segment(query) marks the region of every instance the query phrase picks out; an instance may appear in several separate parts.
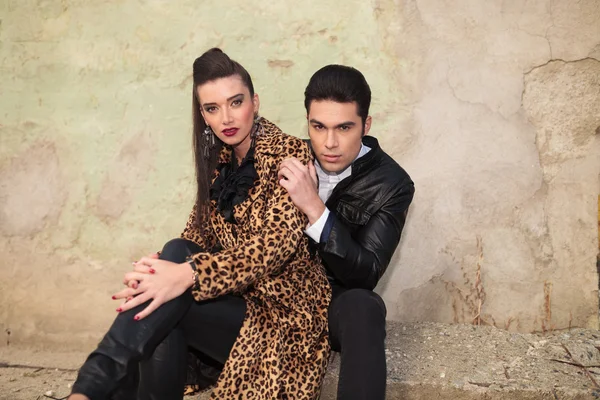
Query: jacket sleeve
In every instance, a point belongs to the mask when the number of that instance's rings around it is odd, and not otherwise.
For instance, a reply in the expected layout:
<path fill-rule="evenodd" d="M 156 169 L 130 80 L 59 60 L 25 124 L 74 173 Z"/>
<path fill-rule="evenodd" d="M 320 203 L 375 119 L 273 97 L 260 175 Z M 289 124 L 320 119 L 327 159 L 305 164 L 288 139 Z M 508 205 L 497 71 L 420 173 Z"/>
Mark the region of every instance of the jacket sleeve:
<path fill-rule="evenodd" d="M 281 270 L 289 260 L 293 258 L 297 248 L 303 239 L 303 229 L 306 225 L 307 219 L 293 204 L 289 195 L 285 189 L 279 185 L 277 178 L 277 170 L 271 170 L 270 175 L 270 182 L 259 183 L 267 186 L 270 197 L 267 202 L 266 212 L 263 221 L 263 228 L 261 232 L 235 247 L 223 250 L 214 254 L 204 252 L 193 255 L 199 275 L 199 285 L 192 290 L 193 297 L 198 301 L 217 297 L 232 292 L 240 292 L 265 276 L 275 273 Z M 295 156 L 306 164 L 309 160 L 309 154 L 307 150 Z"/>
<path fill-rule="evenodd" d="M 211 229 L 204 229 L 202 233 L 195 222 L 197 210 L 196 209 L 196 205 L 194 205 L 187 222 L 185 227 L 181 235 L 180 234 L 181 238 L 186 239 L 193 242 L 197 244 L 204 250 L 209 251 L 217 245 L 217 241 L 216 237 Z"/>
<path fill-rule="evenodd" d="M 409 179 L 398 187 L 378 211 L 371 216 L 367 224 L 361 228 L 352 236 L 347 226 L 331 211 L 328 223 L 331 227 L 327 240 L 318 244 L 319 253 L 328 269 L 343 285 L 349 288 L 355 288 L 374 289 L 387 267 L 400 240 L 408 209 L 414 194 L 414 184 Z"/>

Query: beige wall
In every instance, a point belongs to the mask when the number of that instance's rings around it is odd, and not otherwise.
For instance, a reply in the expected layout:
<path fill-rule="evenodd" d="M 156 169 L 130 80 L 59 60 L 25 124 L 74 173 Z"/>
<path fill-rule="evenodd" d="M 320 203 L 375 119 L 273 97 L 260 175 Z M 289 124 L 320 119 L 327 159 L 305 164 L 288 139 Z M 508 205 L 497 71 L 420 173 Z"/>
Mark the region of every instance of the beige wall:
<path fill-rule="evenodd" d="M 193 181 L 190 147 L 191 63 L 207 48 L 218 45 L 249 69 L 262 100 L 262 114 L 280 124 L 287 132 L 304 137 L 303 90 L 312 72 L 327 63 L 345 63 L 363 70 L 374 93 L 372 133 L 415 180 L 417 191 L 401 245 L 379 289 L 387 302 L 389 319 L 470 322 L 481 307 L 481 322 L 523 331 L 598 325 L 598 278 L 595 267 L 597 248 L 597 197 L 600 191 L 600 3 L 596 0 L 490 0 L 255 1 L 79 0 L 1 0 L 0 13 L 0 328 L 11 331 L 10 342 L 72 348 L 93 343 L 113 319 L 115 305 L 109 298 L 132 261 L 180 233 L 192 203 Z"/>

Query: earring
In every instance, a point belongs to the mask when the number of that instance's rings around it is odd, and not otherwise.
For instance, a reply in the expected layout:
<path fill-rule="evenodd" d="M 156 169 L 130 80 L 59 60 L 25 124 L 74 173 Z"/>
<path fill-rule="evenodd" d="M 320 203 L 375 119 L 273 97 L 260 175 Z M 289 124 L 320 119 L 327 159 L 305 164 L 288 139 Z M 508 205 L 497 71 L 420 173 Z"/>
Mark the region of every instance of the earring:
<path fill-rule="evenodd" d="M 254 124 L 253 129 L 251 133 L 251 138 L 255 138 L 259 133 L 259 130 L 261 131 L 260 133 L 262 133 L 262 129 L 263 129 L 262 125 L 260 125 L 260 121 L 262 118 L 262 116 L 261 118 L 257 112 L 254 117 Z"/>
<path fill-rule="evenodd" d="M 204 145 L 203 150 L 203 154 L 206 159 L 210 159 L 210 152 L 215 146 L 215 135 L 211 128 L 207 123 L 206 127 L 203 133 L 203 139 Z"/>

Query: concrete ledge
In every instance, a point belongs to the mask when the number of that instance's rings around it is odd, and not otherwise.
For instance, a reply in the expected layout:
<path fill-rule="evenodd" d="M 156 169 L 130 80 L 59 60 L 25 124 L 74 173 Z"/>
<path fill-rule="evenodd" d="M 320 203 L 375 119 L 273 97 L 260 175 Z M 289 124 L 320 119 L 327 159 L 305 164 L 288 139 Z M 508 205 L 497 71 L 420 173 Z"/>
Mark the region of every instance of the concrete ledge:
<path fill-rule="evenodd" d="M 600 399 L 600 389 L 596 390 L 595 380 L 600 378 L 600 332 L 591 330 L 577 329 L 540 335 L 511 333 L 491 327 L 476 327 L 468 325 L 449 325 L 433 323 L 405 324 L 389 323 L 387 345 L 388 375 L 387 400 L 478 399 L 507 400 L 528 399 Z M 0 400 L 32 400 L 52 389 L 56 398 L 66 395 L 75 377 L 75 371 L 87 356 L 87 352 L 64 352 L 34 351 L 23 348 L 3 347 L 0 353 Z M 339 354 L 334 354 L 325 382 L 321 400 L 335 400 L 339 367 Z M 208 394 L 202 394 L 197 400 L 208 399 Z"/>
<path fill-rule="evenodd" d="M 388 377 L 387 400 L 404 399 L 418 400 L 443 399 L 591 399 L 600 398 L 600 388 L 596 391 L 593 379 L 600 378 L 600 368 L 587 368 L 587 373 L 575 364 L 600 367 L 600 333 L 596 331 L 579 329 L 542 335 L 512 333 L 491 327 L 477 327 L 470 325 L 449 325 L 433 323 L 405 324 L 388 323 L 387 351 Z M 324 385 L 321 400 L 335 399 L 340 354 L 335 354 Z"/>

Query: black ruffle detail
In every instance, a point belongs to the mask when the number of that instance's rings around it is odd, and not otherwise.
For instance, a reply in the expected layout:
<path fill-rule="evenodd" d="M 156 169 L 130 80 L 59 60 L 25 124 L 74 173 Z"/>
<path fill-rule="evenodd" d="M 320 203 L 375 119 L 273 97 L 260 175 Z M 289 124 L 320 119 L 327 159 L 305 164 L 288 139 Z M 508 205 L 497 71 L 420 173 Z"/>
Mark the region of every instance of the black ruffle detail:
<path fill-rule="evenodd" d="M 234 206 L 241 204 L 248 196 L 249 191 L 254 185 L 258 178 L 254 163 L 254 147 L 252 144 L 250 149 L 240 165 L 236 169 L 235 156 L 232 151 L 232 161 L 229 163 L 221 163 L 216 167 L 219 174 L 213 183 L 210 189 L 210 199 L 215 201 L 217 209 L 223 216 L 226 221 L 230 223 L 236 224 L 233 212 Z"/>

